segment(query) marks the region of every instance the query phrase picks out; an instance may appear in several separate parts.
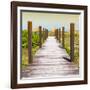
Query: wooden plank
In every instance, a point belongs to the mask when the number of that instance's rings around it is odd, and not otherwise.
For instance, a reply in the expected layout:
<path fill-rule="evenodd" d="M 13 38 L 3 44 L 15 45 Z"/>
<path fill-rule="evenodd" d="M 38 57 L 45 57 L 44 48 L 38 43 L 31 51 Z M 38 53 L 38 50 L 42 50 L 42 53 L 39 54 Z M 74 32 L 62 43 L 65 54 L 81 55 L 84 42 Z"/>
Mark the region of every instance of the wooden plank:
<path fill-rule="evenodd" d="M 43 47 L 42 46 L 42 28 L 43 27 L 39 26 L 39 48 Z"/>
<path fill-rule="evenodd" d="M 62 45 L 64 48 L 64 27 L 62 27 Z"/>
<path fill-rule="evenodd" d="M 74 23 L 71 23 L 70 26 L 70 56 L 72 62 L 74 59 Z"/>
<path fill-rule="evenodd" d="M 32 22 L 30 20 L 28 23 L 28 62 L 29 64 L 32 63 Z"/>

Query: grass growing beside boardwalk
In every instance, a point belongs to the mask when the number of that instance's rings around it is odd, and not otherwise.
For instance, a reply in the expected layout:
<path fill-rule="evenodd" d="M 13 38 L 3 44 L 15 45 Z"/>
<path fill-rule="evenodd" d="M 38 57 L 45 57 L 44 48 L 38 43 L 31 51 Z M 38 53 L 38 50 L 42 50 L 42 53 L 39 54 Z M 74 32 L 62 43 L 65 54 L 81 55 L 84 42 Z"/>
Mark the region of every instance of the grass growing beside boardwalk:
<path fill-rule="evenodd" d="M 24 66 L 28 65 L 28 30 L 22 30 L 22 67 L 26 67 Z M 36 52 L 39 48 L 39 36 L 38 32 L 32 32 L 32 55 L 34 56 Z"/>
<path fill-rule="evenodd" d="M 64 38 L 65 42 L 64 41 L 65 45 L 64 47 L 69 55 L 70 55 L 70 33 L 68 32 L 66 32 L 64 33 L 65 37 L 64 36 L 65 40 Z"/>
<path fill-rule="evenodd" d="M 24 68 L 28 63 L 28 49 L 26 48 L 22 48 L 22 67 Z"/>
<path fill-rule="evenodd" d="M 79 31 L 75 32 L 74 37 L 74 61 L 73 62 L 78 65 L 79 65 L 79 32 L 77 32 Z M 70 55 L 70 33 L 69 32 L 65 32 L 65 48 L 68 54 Z"/>
<path fill-rule="evenodd" d="M 28 48 L 22 48 L 22 65 L 23 69 L 27 64 L 28 66 Z M 34 56 L 36 52 L 39 48 L 39 46 L 38 46 L 34 48 L 32 48 L 32 52 L 33 56 Z"/>
<path fill-rule="evenodd" d="M 74 38 L 75 36 L 74 48 L 74 54 L 75 52 L 74 57 L 74 62 L 79 65 L 79 32 L 75 32 Z"/>

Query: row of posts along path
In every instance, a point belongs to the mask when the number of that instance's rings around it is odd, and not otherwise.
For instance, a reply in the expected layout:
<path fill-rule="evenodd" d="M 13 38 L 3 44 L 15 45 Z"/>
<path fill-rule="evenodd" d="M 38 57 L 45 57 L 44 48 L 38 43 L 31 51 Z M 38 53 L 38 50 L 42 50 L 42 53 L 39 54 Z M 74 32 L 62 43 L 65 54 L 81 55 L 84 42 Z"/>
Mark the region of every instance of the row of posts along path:
<path fill-rule="evenodd" d="M 27 67 L 22 70 L 22 77 L 25 78 L 43 78 L 47 77 L 45 78 L 50 77 L 63 77 L 63 76 L 65 77 L 74 75 L 78 75 L 79 73 L 79 68 L 74 64 L 72 64 L 74 63 L 67 60 L 66 59 L 66 58 L 70 59 L 70 58 L 66 51 L 62 46 L 56 39 L 54 36 L 49 36 L 46 41 L 39 50 L 38 50 L 33 58 L 33 60 L 32 64 L 28 65 Z"/>

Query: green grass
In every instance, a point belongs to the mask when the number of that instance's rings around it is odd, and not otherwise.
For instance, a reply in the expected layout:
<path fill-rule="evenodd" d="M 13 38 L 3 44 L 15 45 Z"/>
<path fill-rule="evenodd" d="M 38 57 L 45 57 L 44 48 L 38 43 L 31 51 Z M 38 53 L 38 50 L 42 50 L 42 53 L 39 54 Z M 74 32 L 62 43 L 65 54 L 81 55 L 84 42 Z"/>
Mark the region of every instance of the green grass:
<path fill-rule="evenodd" d="M 28 65 L 28 30 L 22 30 L 22 67 L 26 67 L 24 66 Z M 36 52 L 39 48 L 39 36 L 38 32 L 32 32 L 32 55 L 34 56 Z"/>
<path fill-rule="evenodd" d="M 69 55 L 70 55 L 70 33 L 69 32 L 65 32 L 64 36 L 65 34 L 65 40 L 64 38 L 65 42 L 64 41 L 65 45 L 64 47 Z"/>
<path fill-rule="evenodd" d="M 74 38 L 75 37 L 74 50 L 74 54 L 75 52 L 74 57 L 74 62 L 79 65 L 79 32 L 75 32 Z"/>
<path fill-rule="evenodd" d="M 79 31 L 75 32 L 74 37 L 74 59 L 73 63 L 77 64 L 78 66 L 79 64 L 79 32 L 77 32 Z M 70 55 L 70 33 L 69 32 L 65 32 L 65 48 L 68 54 Z"/>
<path fill-rule="evenodd" d="M 32 51 L 33 57 L 39 48 L 39 46 L 34 47 L 36 48 L 32 48 Z"/>
<path fill-rule="evenodd" d="M 28 63 L 28 49 L 26 48 L 22 48 L 22 67 L 24 68 Z"/>
<path fill-rule="evenodd" d="M 28 66 L 28 48 L 22 48 L 22 68 L 24 68 L 27 64 Z M 32 51 L 33 57 L 39 48 L 39 46 L 38 46 L 34 48 L 32 48 Z"/>

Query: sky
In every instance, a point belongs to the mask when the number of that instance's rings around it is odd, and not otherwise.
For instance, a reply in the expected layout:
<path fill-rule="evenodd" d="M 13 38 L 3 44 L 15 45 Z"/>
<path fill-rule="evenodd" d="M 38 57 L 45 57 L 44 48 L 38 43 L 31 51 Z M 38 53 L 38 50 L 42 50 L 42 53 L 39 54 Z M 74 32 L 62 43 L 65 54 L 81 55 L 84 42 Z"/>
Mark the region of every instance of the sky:
<path fill-rule="evenodd" d="M 36 28 L 38 28 L 38 26 L 42 26 L 43 28 L 47 28 L 49 31 L 56 28 L 60 28 L 64 26 L 65 27 L 65 31 L 68 31 L 70 27 L 70 23 L 74 23 L 75 25 L 75 30 L 79 30 L 79 19 L 80 15 L 76 14 L 62 14 L 58 13 L 60 14 L 52 13 L 48 13 L 42 12 L 44 13 L 36 12 L 24 12 L 23 10 L 22 15 L 22 27 L 23 31 L 25 29 L 27 29 L 27 23 L 28 21 L 32 21 L 32 26 L 33 30 Z"/>

